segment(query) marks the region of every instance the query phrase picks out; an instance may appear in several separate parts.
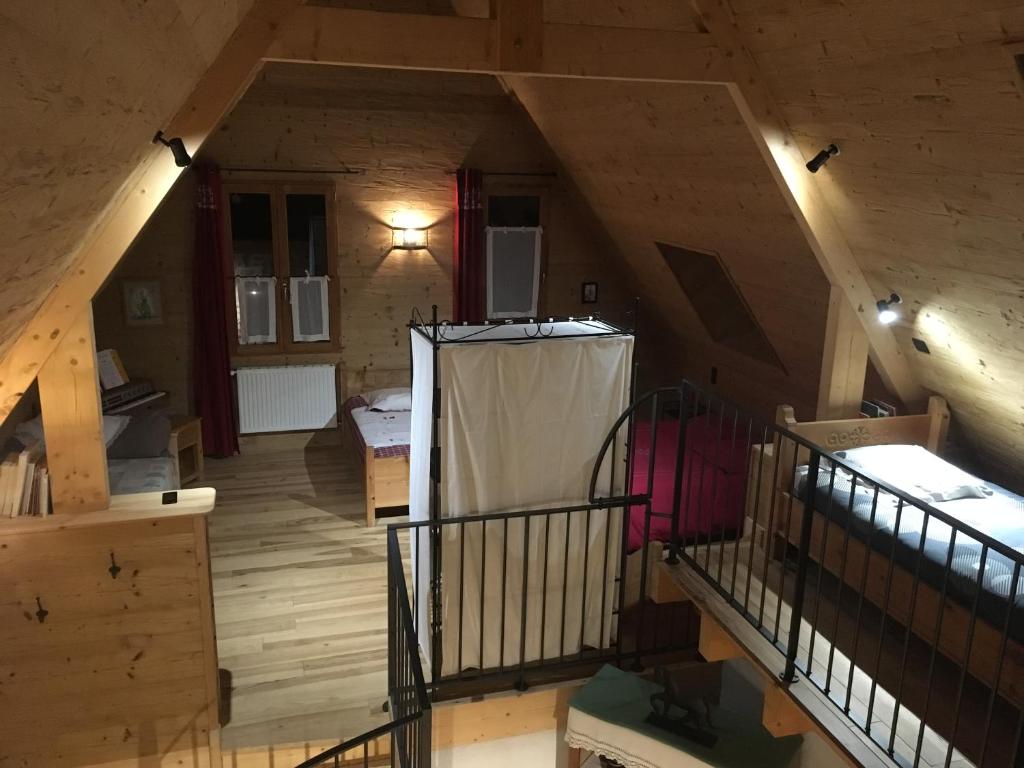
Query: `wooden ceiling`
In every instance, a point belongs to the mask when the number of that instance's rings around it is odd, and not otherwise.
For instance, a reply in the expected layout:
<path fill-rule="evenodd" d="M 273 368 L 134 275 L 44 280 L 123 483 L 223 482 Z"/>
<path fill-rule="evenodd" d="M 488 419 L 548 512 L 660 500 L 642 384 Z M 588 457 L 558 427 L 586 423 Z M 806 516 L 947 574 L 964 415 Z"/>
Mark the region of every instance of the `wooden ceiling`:
<path fill-rule="evenodd" d="M 712 364 L 719 369 L 718 384 L 732 395 L 769 413 L 782 399 L 813 413 L 820 369 L 829 286 L 730 98 L 723 87 L 515 77 L 506 79 L 615 243 L 645 300 L 645 314 L 657 314 L 670 335 L 663 347 L 683 347 L 687 364 L 665 367 L 668 376 L 690 375 L 708 381 Z M 781 358 L 783 369 L 733 353 L 725 347 L 714 345 L 658 249 L 657 242 L 718 253 Z"/>
<path fill-rule="evenodd" d="M 920 382 L 950 399 L 956 424 L 972 453 L 1020 484 L 1024 447 L 1024 238 L 1021 167 L 1024 156 L 1024 87 L 1011 55 L 1024 39 L 1024 4 L 1018 0 L 938 0 L 838 2 L 832 0 L 702 0 L 735 13 L 736 29 L 806 158 L 834 140 L 843 150 L 816 179 L 860 267 L 879 296 L 894 290 L 904 295 L 904 318 L 894 331 Z M 252 0 L 179 0 L 164 3 L 100 0 L 72 16 L 63 4 L 8 4 L 0 14 L 5 112 L 0 208 L 4 245 L 0 260 L 0 355 L 66 270 L 98 217 L 131 177 L 153 134 L 181 106 Z M 775 379 L 772 386 L 804 399 L 816 383 L 814 349 L 820 345 L 824 285 L 807 262 L 807 247 L 772 193 L 762 160 L 742 139 L 735 111 L 712 86 L 519 80 L 512 86 L 670 325 L 679 320 L 687 343 L 708 349 L 654 251 L 654 239 L 717 251 L 729 266 L 786 365 L 790 381 Z M 673 0 L 545 0 L 545 20 L 682 30 L 701 28 L 687 5 Z M 440 13 L 436 0 L 403 0 L 403 9 Z M 457 0 L 452 11 L 480 16 L 480 0 Z M 383 8 L 383 3 L 331 0 L 330 4 Z M 752 382 L 775 375 L 752 367 L 745 373 Z M 915 351 L 911 338 L 926 340 L 932 354 Z M 790 300 L 802 292 L 811 295 L 801 307 Z"/>
<path fill-rule="evenodd" d="M 97 0 L 81 6 L 82 13 L 70 13 L 66 3 L 5 3 L 0 12 L 0 48 L 5 53 L 0 85 L 5 106 L 0 145 L 0 230 L 3 240 L 0 258 L 0 358 L 9 350 L 19 329 L 27 323 L 71 263 L 106 207 L 116 198 L 151 149 L 153 135 L 179 109 L 251 5 L 253 0 L 182 0 L 142 3 L 132 0 Z"/>

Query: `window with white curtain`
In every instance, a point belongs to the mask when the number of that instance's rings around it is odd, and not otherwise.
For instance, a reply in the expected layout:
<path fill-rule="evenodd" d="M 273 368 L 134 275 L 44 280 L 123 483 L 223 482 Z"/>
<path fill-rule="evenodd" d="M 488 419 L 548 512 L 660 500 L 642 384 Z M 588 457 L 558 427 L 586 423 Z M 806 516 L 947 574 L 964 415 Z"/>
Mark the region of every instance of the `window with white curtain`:
<path fill-rule="evenodd" d="M 337 249 L 335 239 L 334 189 L 329 184 L 231 181 L 224 185 L 226 197 L 226 226 L 229 246 L 225 253 L 226 265 L 235 279 L 234 301 L 236 310 L 237 336 L 232 332 L 233 354 L 259 354 L 269 352 L 303 352 L 336 348 L 340 338 L 338 318 L 340 314 L 336 276 Z"/>
<path fill-rule="evenodd" d="M 237 277 L 235 284 L 239 344 L 252 344 L 275 343 L 277 338 L 276 277 Z"/>
<path fill-rule="evenodd" d="M 537 227 L 487 227 L 487 317 L 496 319 L 507 318 L 530 317 L 537 315 L 541 262 L 541 246 L 542 228 Z"/>

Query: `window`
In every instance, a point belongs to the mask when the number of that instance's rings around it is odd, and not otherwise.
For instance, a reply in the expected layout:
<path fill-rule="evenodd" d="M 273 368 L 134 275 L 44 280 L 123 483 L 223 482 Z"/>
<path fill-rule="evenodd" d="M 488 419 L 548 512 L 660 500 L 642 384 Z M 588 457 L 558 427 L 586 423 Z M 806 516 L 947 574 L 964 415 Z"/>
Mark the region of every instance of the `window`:
<path fill-rule="evenodd" d="M 524 195 L 491 195 L 488 200 L 488 221 L 486 247 L 487 263 L 487 316 L 492 319 L 530 317 L 538 315 L 538 300 L 541 275 L 542 231 L 540 224 L 540 197 Z"/>
<path fill-rule="evenodd" d="M 656 245 L 712 340 L 741 354 L 784 369 L 776 353 L 719 256 L 715 254 L 657 242 Z"/>
<path fill-rule="evenodd" d="M 225 183 L 227 220 L 225 225 L 227 266 L 233 278 L 229 298 L 235 309 L 234 317 L 229 321 L 229 334 L 236 354 L 255 354 L 290 351 L 316 351 L 336 348 L 339 337 L 334 237 L 333 187 L 318 185 Z"/>

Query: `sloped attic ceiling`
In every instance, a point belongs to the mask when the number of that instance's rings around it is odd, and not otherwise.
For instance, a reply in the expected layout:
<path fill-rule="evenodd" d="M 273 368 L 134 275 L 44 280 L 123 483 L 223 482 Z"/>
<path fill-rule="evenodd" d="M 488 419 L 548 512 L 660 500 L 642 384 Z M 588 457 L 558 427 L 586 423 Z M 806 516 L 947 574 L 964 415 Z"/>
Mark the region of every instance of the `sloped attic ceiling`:
<path fill-rule="evenodd" d="M 3 140 L 0 144 L 0 231 L 4 236 L 0 265 L 0 356 L 6 353 L 16 336 L 73 260 L 87 233 L 148 151 L 152 137 L 180 107 L 250 7 L 253 0 L 167 0 L 141 3 L 136 0 L 90 0 L 87 13 L 71 13 L 68 3 L 5 3 L 0 12 L 0 45 L 5 63 L 0 78 L 0 100 L 4 105 Z"/>
<path fill-rule="evenodd" d="M 825 143 L 838 142 L 843 154 L 818 175 L 828 202 L 863 271 L 880 296 L 895 290 L 904 298 L 904 319 L 893 329 L 923 385 L 949 398 L 959 434 L 966 439 L 968 450 L 1020 488 L 1024 482 L 1024 240 L 1024 85 L 1011 53 L 1024 51 L 1018 41 L 1024 40 L 1024 3 L 1005 0 L 937 0 L 897 4 L 880 0 L 838 4 L 829 0 L 804 0 L 797 7 L 781 0 L 731 0 L 740 29 L 794 134 L 808 156 Z M 912 337 L 924 339 L 932 354 L 914 351 Z"/>
<path fill-rule="evenodd" d="M 664 348 L 680 347 L 686 358 L 685 368 L 674 368 L 707 380 L 712 364 L 719 369 L 719 387 L 733 396 L 768 413 L 782 401 L 800 406 L 803 418 L 811 418 L 816 400 L 828 299 L 828 283 L 724 87 L 537 78 L 507 78 L 509 83 L 618 247 L 649 306 L 676 338 L 663 340 Z M 745 357 L 714 344 L 656 245 L 660 242 L 718 254 L 781 359 L 783 369 Z"/>

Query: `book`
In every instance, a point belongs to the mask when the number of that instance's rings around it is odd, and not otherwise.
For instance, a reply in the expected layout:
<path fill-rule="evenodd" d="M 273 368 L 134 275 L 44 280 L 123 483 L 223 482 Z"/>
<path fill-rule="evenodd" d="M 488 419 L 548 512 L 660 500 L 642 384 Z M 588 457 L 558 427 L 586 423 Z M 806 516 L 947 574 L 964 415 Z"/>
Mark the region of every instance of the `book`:
<path fill-rule="evenodd" d="M 46 516 L 50 514 L 50 493 L 48 469 L 45 466 L 40 469 L 38 511 L 39 516 Z"/>
<path fill-rule="evenodd" d="M 0 466 L 0 478 L 2 482 L 0 486 L 0 502 L 2 506 L 0 510 L 0 516 L 7 517 L 12 517 L 16 514 L 14 502 L 14 492 L 17 479 L 17 469 L 19 454 L 9 453 Z"/>
<path fill-rule="evenodd" d="M 104 390 L 110 390 L 128 383 L 129 378 L 117 352 L 113 349 L 107 349 L 97 352 L 97 367 L 101 384 Z"/>

